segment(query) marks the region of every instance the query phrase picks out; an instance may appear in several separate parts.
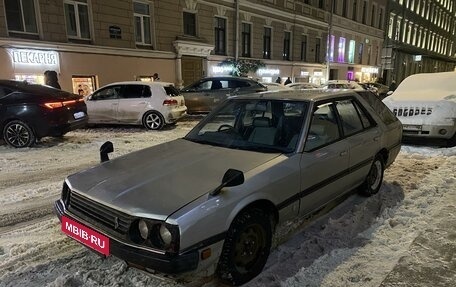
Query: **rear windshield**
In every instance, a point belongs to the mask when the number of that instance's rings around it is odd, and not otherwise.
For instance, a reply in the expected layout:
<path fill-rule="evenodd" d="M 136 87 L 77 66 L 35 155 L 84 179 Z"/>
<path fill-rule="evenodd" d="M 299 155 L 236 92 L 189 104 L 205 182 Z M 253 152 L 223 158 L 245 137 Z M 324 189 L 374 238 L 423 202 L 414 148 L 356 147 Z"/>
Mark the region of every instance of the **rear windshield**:
<path fill-rule="evenodd" d="M 398 119 L 396 117 L 386 105 L 374 94 L 368 91 L 360 91 L 358 92 L 357 92 L 361 97 L 369 103 L 369 104 L 376 112 L 380 117 L 385 124 L 388 125 L 394 122 Z"/>
<path fill-rule="evenodd" d="M 165 86 L 164 88 L 166 92 L 167 95 L 173 97 L 178 96 L 180 95 L 179 91 L 176 87 L 172 86 Z"/>

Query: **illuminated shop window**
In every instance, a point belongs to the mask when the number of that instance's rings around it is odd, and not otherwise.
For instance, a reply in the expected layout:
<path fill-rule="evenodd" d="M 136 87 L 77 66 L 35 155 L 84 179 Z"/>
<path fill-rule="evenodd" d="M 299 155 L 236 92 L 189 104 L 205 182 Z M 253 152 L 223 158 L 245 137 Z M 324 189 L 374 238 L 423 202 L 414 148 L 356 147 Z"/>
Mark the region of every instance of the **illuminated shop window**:
<path fill-rule="evenodd" d="M 338 51 L 338 62 L 345 62 L 345 45 L 346 39 L 342 37 L 339 38 Z"/>
<path fill-rule="evenodd" d="M 355 40 L 350 40 L 349 46 L 349 50 L 348 61 L 350 63 L 354 63 L 355 50 L 356 44 Z"/>
<path fill-rule="evenodd" d="M 25 81 L 31 84 L 39 84 L 43 85 L 45 84 L 44 75 L 36 74 L 15 74 L 15 80 L 20 81 Z"/>
<path fill-rule="evenodd" d="M 334 55 L 335 37 L 336 36 L 332 35 L 330 37 L 330 48 L 329 57 L 329 61 L 332 62 L 334 61 Z"/>

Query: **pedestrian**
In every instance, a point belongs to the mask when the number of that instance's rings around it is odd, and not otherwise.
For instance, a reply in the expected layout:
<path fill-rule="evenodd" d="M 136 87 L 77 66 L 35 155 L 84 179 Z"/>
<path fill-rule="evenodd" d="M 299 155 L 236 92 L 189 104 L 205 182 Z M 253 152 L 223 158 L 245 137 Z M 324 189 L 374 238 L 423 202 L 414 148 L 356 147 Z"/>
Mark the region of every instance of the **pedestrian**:
<path fill-rule="evenodd" d="M 51 70 L 48 70 L 44 72 L 45 85 L 47 85 L 57 89 L 61 89 L 61 87 L 58 82 L 58 77 L 56 72 Z"/>
<path fill-rule="evenodd" d="M 152 79 L 153 77 L 153 81 L 159 81 L 160 79 L 158 73 L 154 73 Z"/>
<path fill-rule="evenodd" d="M 290 78 L 291 77 L 288 77 L 284 84 L 286 85 L 292 83 L 292 82 Z"/>
<path fill-rule="evenodd" d="M 278 77 L 275 82 L 276 83 L 281 84 L 281 77 Z"/>
<path fill-rule="evenodd" d="M 395 91 L 395 90 L 397 87 L 395 80 L 392 80 L 392 81 L 389 87 L 389 91 Z"/>

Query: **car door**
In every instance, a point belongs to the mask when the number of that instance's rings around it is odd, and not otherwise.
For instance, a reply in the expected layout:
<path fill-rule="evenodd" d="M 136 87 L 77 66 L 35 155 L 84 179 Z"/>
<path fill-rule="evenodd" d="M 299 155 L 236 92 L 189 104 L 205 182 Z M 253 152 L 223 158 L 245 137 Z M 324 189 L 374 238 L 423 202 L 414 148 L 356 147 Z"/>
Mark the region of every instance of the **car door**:
<path fill-rule="evenodd" d="M 217 89 L 218 85 L 211 79 L 204 79 L 182 90 L 182 95 L 184 96 L 186 105 L 189 113 L 194 113 L 207 112 L 211 111 L 214 104 L 214 95 Z"/>
<path fill-rule="evenodd" d="M 381 132 L 378 126 L 359 102 L 352 98 L 338 101 L 335 103 L 344 136 L 349 145 L 350 154 L 349 161 L 350 172 L 348 175 L 350 185 L 350 189 L 362 183 L 367 175 L 369 171 L 372 162 L 376 154 L 380 149 Z"/>
<path fill-rule="evenodd" d="M 89 123 L 117 123 L 117 112 L 119 101 L 119 96 L 121 92 L 122 86 L 120 85 L 114 85 L 105 87 L 95 92 L 86 100 L 87 112 L 89 116 Z"/>
<path fill-rule="evenodd" d="M 342 138 L 338 124 L 334 104 L 331 102 L 318 104 L 312 113 L 310 125 L 300 163 L 301 175 L 301 192 L 300 215 L 307 214 L 319 208 L 333 199 L 345 192 L 348 185 L 345 178 L 349 165 L 349 146 L 346 140 Z"/>
<path fill-rule="evenodd" d="M 141 84 L 126 84 L 122 90 L 120 97 L 118 109 L 117 116 L 119 123 L 126 124 L 134 124 L 141 123 L 142 117 L 150 99 L 151 93 L 150 89 L 148 85 Z"/>

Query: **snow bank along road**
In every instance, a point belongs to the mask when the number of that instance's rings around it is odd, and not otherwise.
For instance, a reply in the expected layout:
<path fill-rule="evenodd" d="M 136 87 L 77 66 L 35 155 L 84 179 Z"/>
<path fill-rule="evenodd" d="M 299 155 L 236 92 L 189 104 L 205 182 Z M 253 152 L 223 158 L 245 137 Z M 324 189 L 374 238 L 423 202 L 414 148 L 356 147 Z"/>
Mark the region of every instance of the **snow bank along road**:
<path fill-rule="evenodd" d="M 404 146 L 396 162 L 385 172 L 385 181 L 378 195 L 368 198 L 352 195 L 332 210 L 311 221 L 305 222 L 295 221 L 280 229 L 277 238 L 282 242 L 271 254 L 265 270 L 247 286 L 453 286 L 456 281 L 456 149 L 418 148 Z M 112 140 L 115 147 L 112 157 L 184 136 L 197 122 L 191 119 L 163 131 L 147 131 L 140 128 L 102 127 L 71 132 L 62 139 L 45 139 L 36 147 L 28 149 L 11 149 L 0 142 L 0 286 L 187 286 L 189 282 L 185 283 L 158 279 L 126 266 L 123 262 L 113 257 L 102 259 L 60 232 L 60 224 L 52 212 L 53 202 L 59 197 L 63 180 L 67 175 L 99 163 L 98 149 L 105 140 Z M 216 280 L 203 283 L 207 287 L 220 285 Z"/>

